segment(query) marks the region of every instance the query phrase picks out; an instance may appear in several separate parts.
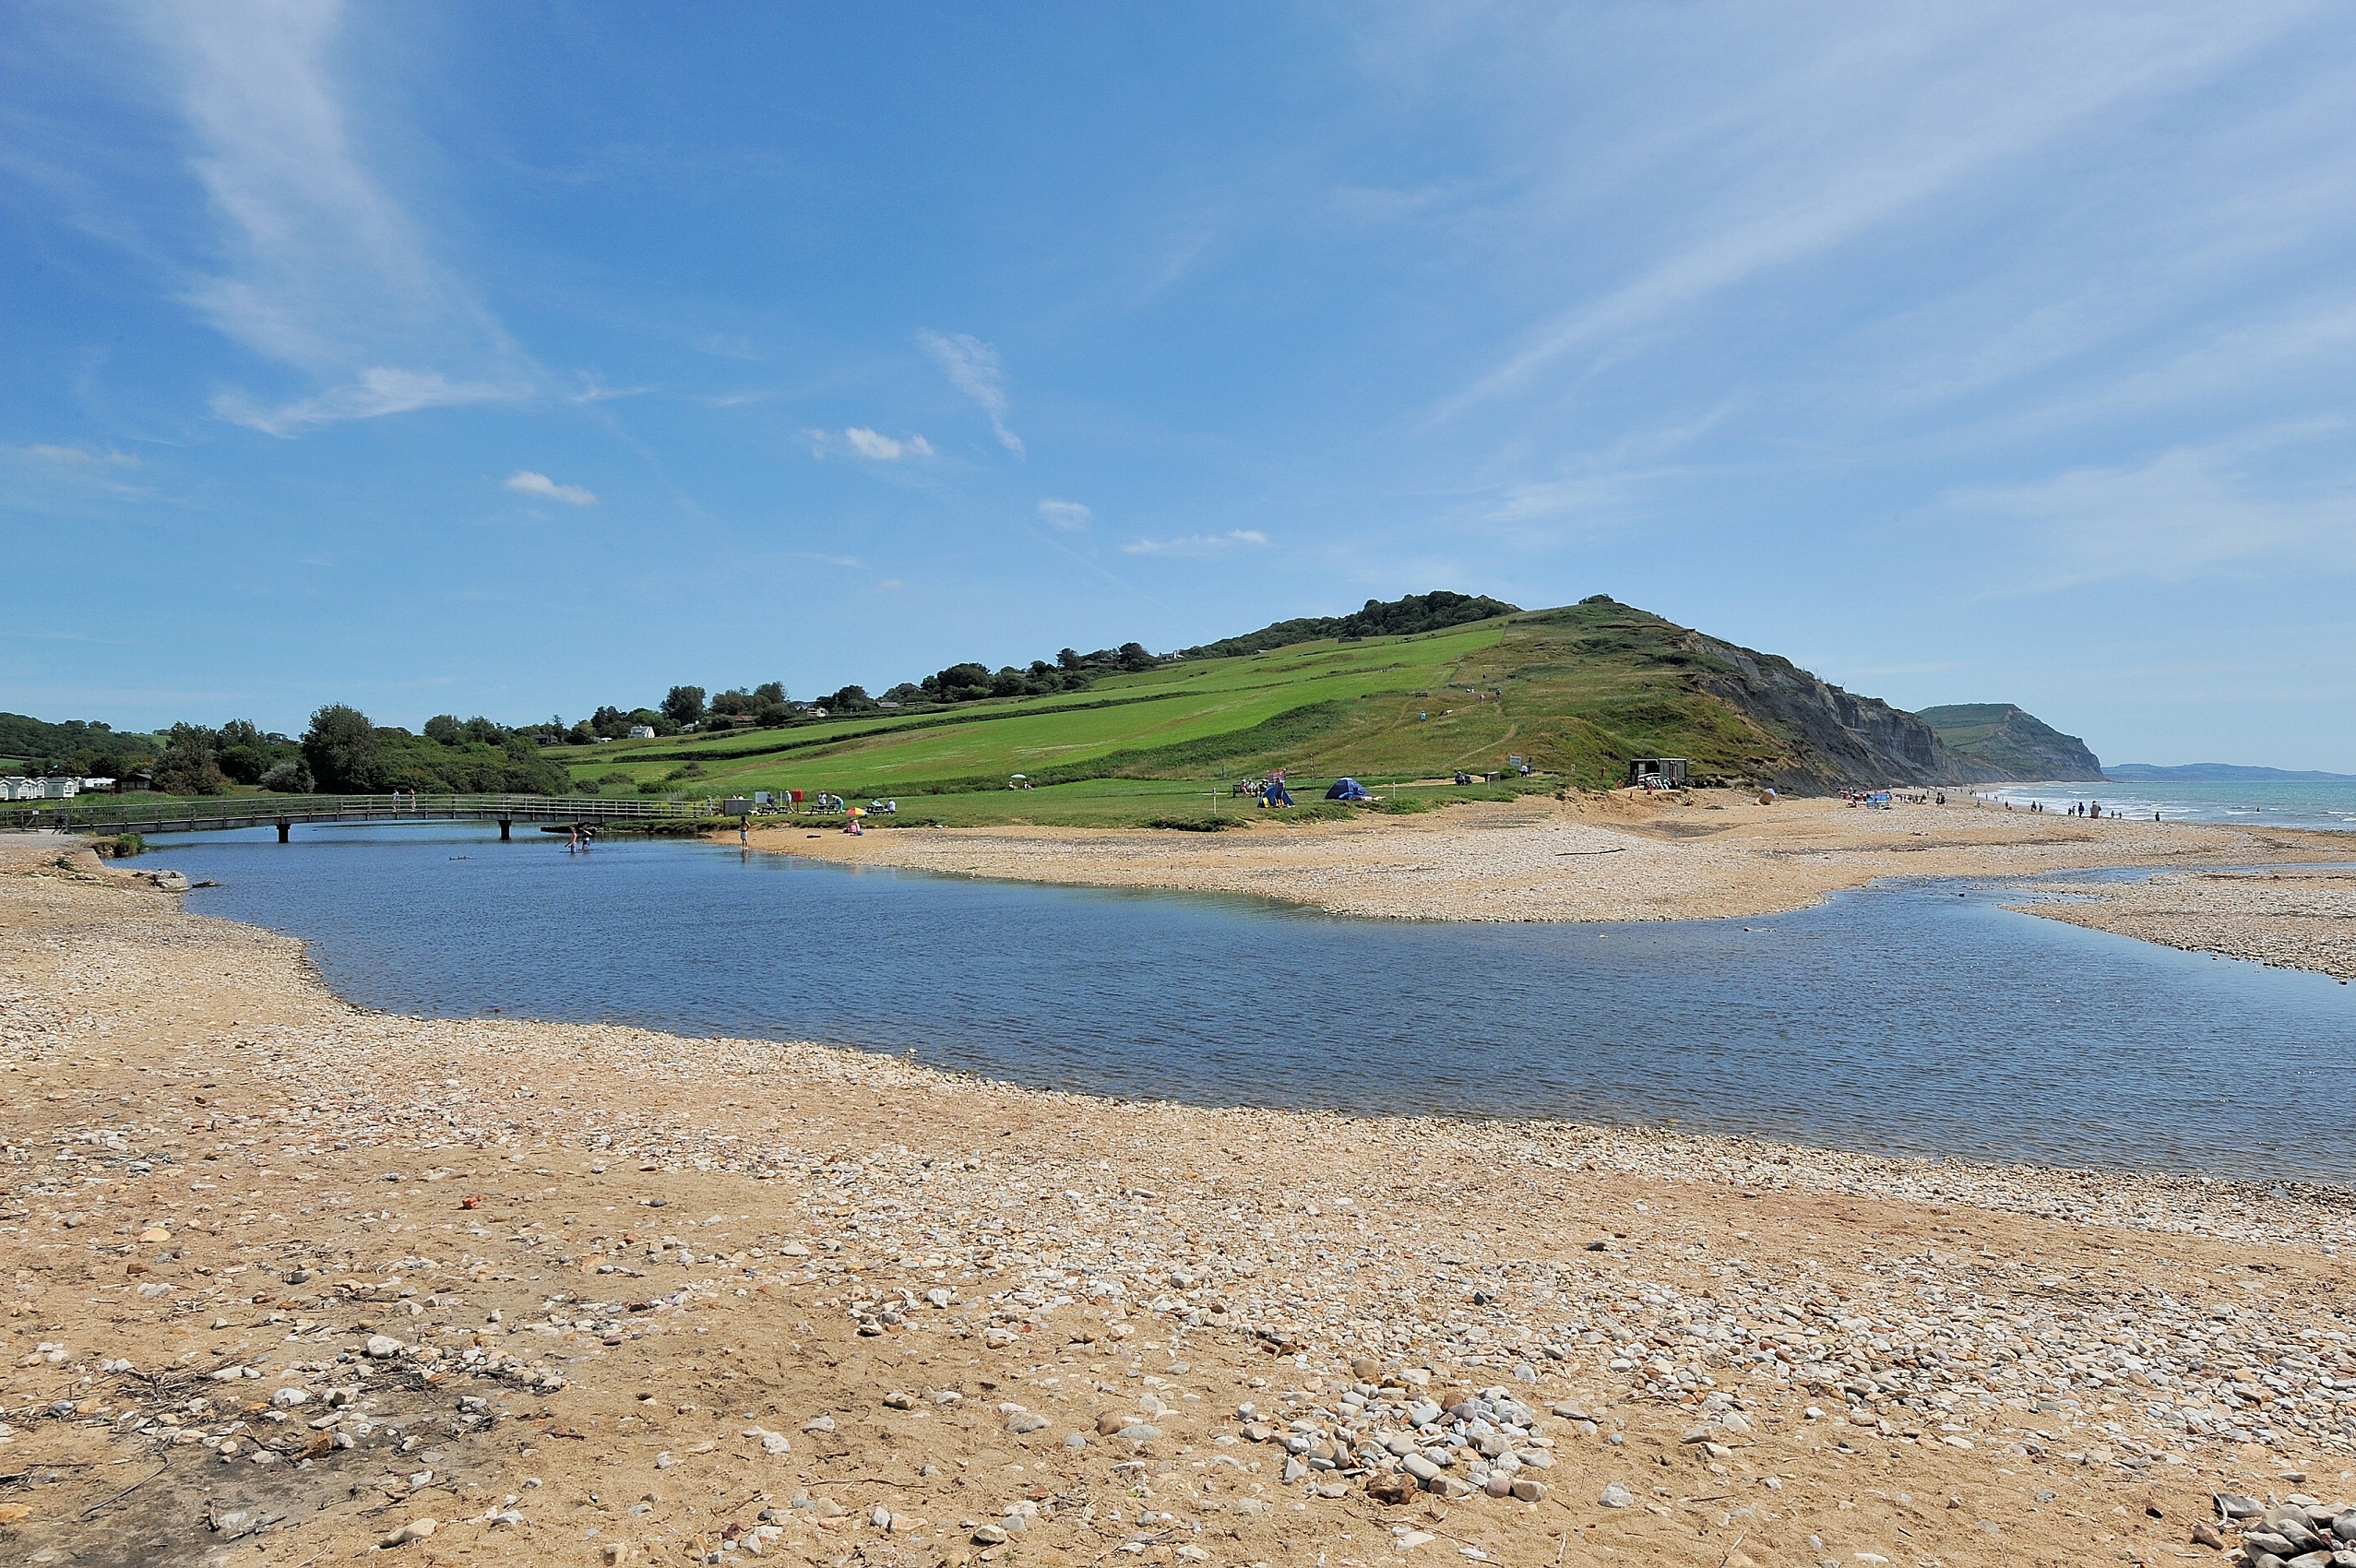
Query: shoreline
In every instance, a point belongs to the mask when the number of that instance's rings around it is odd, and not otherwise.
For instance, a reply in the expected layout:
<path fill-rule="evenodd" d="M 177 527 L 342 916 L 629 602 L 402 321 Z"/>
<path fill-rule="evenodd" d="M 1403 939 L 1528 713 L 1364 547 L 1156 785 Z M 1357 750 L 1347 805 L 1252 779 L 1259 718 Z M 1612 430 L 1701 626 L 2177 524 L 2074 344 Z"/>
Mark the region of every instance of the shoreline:
<path fill-rule="evenodd" d="M 2356 871 L 2338 867 L 2291 866 L 2275 869 L 2241 869 L 2164 873 L 2135 884 L 2075 889 L 2073 900 L 2041 900 L 2008 906 L 2027 913 L 2183 950 L 2320 973 L 2346 984 L 2356 978 Z"/>
<path fill-rule="evenodd" d="M 217 1561 L 220 1519 L 279 1518 L 252 1546 L 290 1561 L 374 1545 L 404 1521 L 437 1520 L 413 1555 L 494 1562 L 664 1561 L 751 1538 L 791 1560 L 1016 1561 L 1267 1562 L 1312 1551 L 1369 1565 L 1444 1539 L 1537 1568 L 1568 1545 L 1728 1565 L 1933 1550 L 1951 1565 L 2183 1548 L 2212 1490 L 2342 1496 L 2356 1462 L 2342 1253 L 2356 1241 L 2356 1194 L 1904 1160 L 1658 1131 L 1210 1110 L 1027 1090 L 842 1050 L 517 1021 L 414 1019 L 357 1011 L 325 991 L 295 940 L 181 909 L 87 858 L 0 873 L 0 1134 L 12 1152 L 0 1212 L 0 1264 L 15 1276 L 0 1469 L 61 1479 L 1 1497 L 0 1538 L 26 1550 L 136 1550 L 154 1562 Z M 1400 1424 L 1426 1392 L 1462 1450 Z M 1420 1483 L 1385 1443 L 1457 1455 Z M 110 1463 L 145 1455 L 154 1477 L 125 1504 Z"/>
<path fill-rule="evenodd" d="M 1422 815 L 1327 825 L 1255 824 L 1251 830 L 1210 836 L 1152 830 L 1029 827 L 873 829 L 860 837 L 791 819 L 754 830 L 751 848 L 835 862 L 1052 885 L 1242 895 L 1368 920 L 1582 922 L 1743 918 L 1791 912 L 1886 878 L 2012 879 L 2067 871 L 2132 871 L 2148 874 L 2356 862 L 2356 844 L 2340 833 L 2233 825 L 2137 822 L 2003 811 L 1958 796 L 1948 806 L 1903 804 L 1879 812 L 1823 801 L 1779 801 L 1768 806 L 1740 791 L 1696 790 L 1669 796 L 1458 805 Z M 2294 906 L 2256 909 L 2231 883 L 2178 877 L 2165 938 L 2148 936 L 2162 924 L 2124 900 L 2070 906 L 2022 904 L 2026 911 L 2179 946 L 2349 977 L 2356 945 L 2319 939 Z"/>

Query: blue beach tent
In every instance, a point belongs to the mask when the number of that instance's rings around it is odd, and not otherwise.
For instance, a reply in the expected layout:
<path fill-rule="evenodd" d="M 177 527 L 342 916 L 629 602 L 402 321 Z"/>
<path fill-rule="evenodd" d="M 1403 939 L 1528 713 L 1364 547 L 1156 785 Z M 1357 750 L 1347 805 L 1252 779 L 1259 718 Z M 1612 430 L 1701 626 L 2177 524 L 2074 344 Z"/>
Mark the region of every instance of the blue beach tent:
<path fill-rule="evenodd" d="M 1326 791 L 1326 799 L 1339 801 L 1364 801 L 1372 798 L 1368 790 L 1354 778 L 1345 777 L 1339 779 Z"/>

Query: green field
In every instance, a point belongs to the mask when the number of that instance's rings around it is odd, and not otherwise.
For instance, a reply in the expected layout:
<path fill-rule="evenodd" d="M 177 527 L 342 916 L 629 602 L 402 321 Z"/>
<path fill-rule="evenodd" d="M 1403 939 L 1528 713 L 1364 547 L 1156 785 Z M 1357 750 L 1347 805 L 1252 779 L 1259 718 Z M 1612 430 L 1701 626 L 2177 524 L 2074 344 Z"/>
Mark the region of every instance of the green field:
<path fill-rule="evenodd" d="M 1120 824 L 1211 816 L 1214 790 L 1272 767 L 1287 767 L 1297 787 L 1351 774 L 1372 785 L 1503 769 L 1518 754 L 1557 785 L 1596 788 L 1618 782 L 1630 757 L 1660 754 L 1691 757 L 1698 774 L 1743 778 L 1789 757 L 1790 745 L 1719 700 L 1696 690 L 1691 677 L 1709 662 L 1687 630 L 1628 607 L 1601 600 L 1411 636 L 1303 644 L 1246 657 L 1184 661 L 1101 680 L 1084 692 L 837 719 L 786 729 L 614 742 L 563 755 L 577 782 L 618 799 L 644 793 L 724 795 L 762 790 L 898 799 L 903 820 Z M 1467 794 L 1461 787 L 1406 790 L 1402 801 Z M 1221 794 L 1220 814 L 1252 809 Z M 1018 772 L 1035 788 L 1006 788 Z"/>

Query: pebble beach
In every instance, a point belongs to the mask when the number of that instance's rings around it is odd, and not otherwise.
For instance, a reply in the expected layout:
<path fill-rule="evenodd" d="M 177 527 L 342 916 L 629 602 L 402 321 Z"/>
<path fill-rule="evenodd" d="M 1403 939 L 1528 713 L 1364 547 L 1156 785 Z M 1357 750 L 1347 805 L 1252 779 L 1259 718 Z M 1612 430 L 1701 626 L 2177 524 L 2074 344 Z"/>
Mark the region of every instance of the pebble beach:
<path fill-rule="evenodd" d="M 303 1562 L 383 1550 L 422 1562 L 949 1563 L 1564 1562 L 1855 1564 L 2259 1559 L 2329 1523 L 2356 1487 L 2356 1348 L 2347 1278 L 2356 1200 L 2338 1188 L 1902 1160 L 1661 1130 L 1174 1107 L 1019 1089 L 853 1051 L 522 1021 L 414 1019 L 353 1009 L 323 989 L 293 940 L 203 916 L 86 854 L 18 849 L 0 877 L 1 1265 L 11 1279 L 0 1425 L 0 1541 L 18 1562 Z"/>
<path fill-rule="evenodd" d="M 853 836 L 789 819 L 753 834 L 755 848 L 849 863 L 1027 881 L 1246 895 L 1370 919 L 1497 921 L 1663 921 L 1764 915 L 1804 908 L 1879 879 L 1914 877 L 2013 878 L 2115 868 L 2225 869 L 2356 861 L 2356 846 L 2344 832 L 2085 817 L 2013 810 L 1961 793 L 1875 810 L 1826 798 L 1765 801 L 1744 790 L 1696 790 L 1648 794 L 1628 790 L 1505 804 L 1463 803 L 1410 817 L 1294 826 L 1274 814 L 1247 814 L 1248 828 L 1214 834 L 1015 826 L 949 829 L 901 826 Z M 2210 951 L 2226 942 L 2299 966 L 2348 949 L 2344 884 L 2308 882 L 2291 891 L 2322 893 L 2327 903 L 2311 909 L 2294 898 L 2262 907 L 2225 881 L 2172 878 L 2170 943 Z M 2320 941 L 2289 932 L 2285 921 L 2324 919 L 2340 934 Z M 2107 904 L 2036 911 L 2103 925 Z M 921 820 L 922 801 L 901 802 L 905 821 Z"/>

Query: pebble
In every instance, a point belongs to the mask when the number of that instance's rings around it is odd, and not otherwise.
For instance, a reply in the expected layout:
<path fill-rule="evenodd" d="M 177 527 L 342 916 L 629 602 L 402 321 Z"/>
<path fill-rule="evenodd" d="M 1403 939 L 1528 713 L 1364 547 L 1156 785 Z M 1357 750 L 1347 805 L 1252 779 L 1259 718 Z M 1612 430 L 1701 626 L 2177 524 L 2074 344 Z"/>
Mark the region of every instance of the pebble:
<path fill-rule="evenodd" d="M 438 1521 L 432 1517 L 419 1517 L 399 1526 L 384 1538 L 382 1544 L 387 1547 L 399 1547 L 425 1539 L 434 1534 L 438 1526 Z"/>
<path fill-rule="evenodd" d="M 1601 1506 L 1617 1509 L 1627 1508 L 1634 1504 L 1635 1497 L 1628 1488 L 1620 1482 L 1609 1483 L 1602 1491 L 1598 1501 Z"/>

